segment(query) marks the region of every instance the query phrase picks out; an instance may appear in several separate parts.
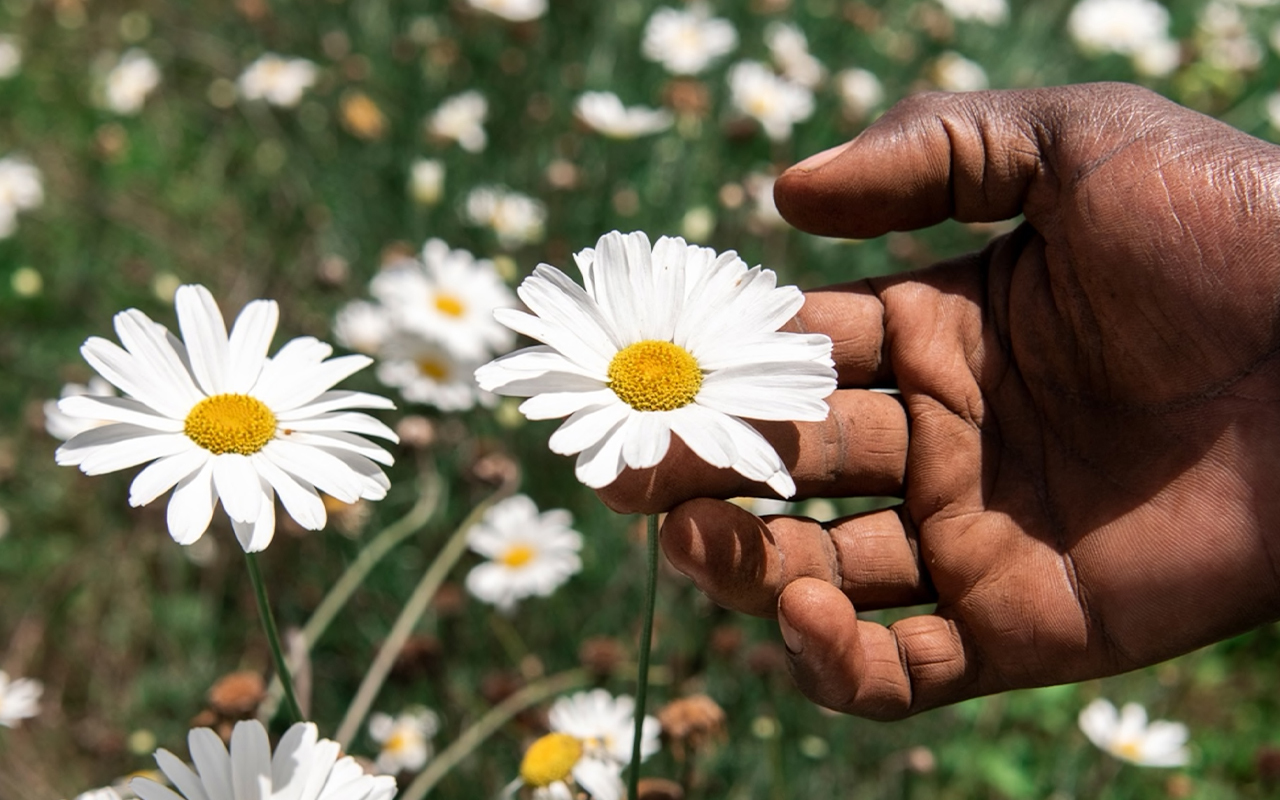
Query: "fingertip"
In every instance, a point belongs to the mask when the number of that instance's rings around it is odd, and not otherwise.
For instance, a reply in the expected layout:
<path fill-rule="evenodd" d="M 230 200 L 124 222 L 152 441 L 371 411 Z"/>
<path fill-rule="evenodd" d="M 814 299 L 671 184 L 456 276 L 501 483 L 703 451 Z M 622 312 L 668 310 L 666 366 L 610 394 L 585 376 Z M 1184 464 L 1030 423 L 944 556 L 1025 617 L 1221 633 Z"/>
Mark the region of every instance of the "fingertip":
<path fill-rule="evenodd" d="M 698 498 L 679 505 L 668 514 L 660 533 L 660 541 L 664 554 L 673 567 L 691 579 L 697 587 L 715 602 L 729 609 L 762 617 L 772 617 L 775 612 L 779 567 L 767 526 L 757 517 L 732 503 L 706 498 Z"/>

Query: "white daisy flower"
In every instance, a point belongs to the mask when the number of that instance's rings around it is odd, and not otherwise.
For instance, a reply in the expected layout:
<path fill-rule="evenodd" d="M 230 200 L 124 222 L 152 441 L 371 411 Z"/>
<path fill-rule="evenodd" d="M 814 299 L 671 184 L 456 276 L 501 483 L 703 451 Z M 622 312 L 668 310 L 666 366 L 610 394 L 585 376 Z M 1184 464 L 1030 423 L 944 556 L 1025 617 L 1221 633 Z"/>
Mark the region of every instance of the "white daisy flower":
<path fill-rule="evenodd" d="M 1078 721 L 1080 729 L 1093 744 L 1118 759 L 1141 766 L 1172 767 L 1185 765 L 1189 759 L 1186 743 L 1188 738 L 1188 730 L 1185 724 L 1160 720 L 1148 723 L 1147 713 L 1141 705 L 1134 703 L 1125 704 L 1119 712 L 1110 701 L 1100 698 L 1093 701 L 1081 711 Z"/>
<path fill-rule="evenodd" d="M 1169 12 L 1155 0 L 1081 0 L 1072 10 L 1067 21 L 1068 32 L 1080 48 L 1091 53 L 1114 53 L 1132 55 L 1153 42 L 1167 39 L 1170 19 Z"/>
<path fill-rule="evenodd" d="M 943 8 L 953 19 L 964 21 L 975 21 L 994 26 L 1002 24 L 1008 19 L 1009 9 L 1006 0 L 937 0 Z"/>
<path fill-rule="evenodd" d="M 17 156 L 7 156 L 0 159 L 0 239 L 8 238 L 16 229 L 17 213 L 34 209 L 43 204 L 44 196 L 41 174 L 37 167 L 25 159 Z"/>
<path fill-rule="evenodd" d="M 580 551 L 583 543 L 581 534 L 571 528 L 573 518 L 567 510 L 556 509 L 540 513 L 532 499 L 524 495 L 515 495 L 494 505 L 468 533 L 468 543 L 471 549 L 490 560 L 473 568 L 466 578 L 466 587 L 478 599 L 494 605 L 505 614 L 513 611 L 518 601 L 531 596 L 548 596 L 581 569 Z"/>
<path fill-rule="evenodd" d="M 314 85 L 318 76 L 318 67 L 308 59 L 287 57 L 272 53 L 265 53 L 244 69 L 237 82 L 240 95 L 247 100 L 264 100 L 273 105 L 289 108 L 296 106 L 307 89 Z"/>
<path fill-rule="evenodd" d="M 822 63 L 810 53 L 805 35 L 796 24 L 776 22 L 769 23 L 765 30 L 765 41 L 773 59 L 785 77 L 792 82 L 810 89 L 816 87 L 822 80 L 826 71 Z"/>
<path fill-rule="evenodd" d="M 435 205 L 440 199 L 444 189 L 445 168 L 443 162 L 433 159 L 419 159 L 412 162 L 410 174 L 410 194 L 415 202 L 424 205 Z"/>
<path fill-rule="evenodd" d="M 1181 65 L 1182 57 L 1182 47 L 1178 41 L 1171 39 L 1162 39 L 1153 41 L 1143 45 L 1132 55 L 1131 60 L 1136 71 L 1143 75 L 1154 77 L 1163 77 L 1172 73 Z"/>
<path fill-rule="evenodd" d="M 7 79 L 17 74 L 21 66 L 22 60 L 22 51 L 18 40 L 15 36 L 0 34 L 0 79 Z"/>
<path fill-rule="evenodd" d="M 527 22 L 538 18 L 546 13 L 548 5 L 547 0 L 466 0 L 472 7 L 513 22 Z"/>
<path fill-rule="evenodd" d="M 421 261 L 405 259 L 380 272 L 370 283 L 370 293 L 386 308 L 395 327 L 439 343 L 460 359 L 478 361 L 511 348 L 515 336 L 492 317 L 495 309 L 517 305 L 515 296 L 499 275 L 492 260 L 478 258 L 464 249 L 451 249 L 443 240 L 431 239 L 423 247 Z"/>
<path fill-rule="evenodd" d="M 91 428 L 110 423 L 106 420 L 96 420 L 70 416 L 62 412 L 58 407 L 58 400 L 46 400 L 43 405 L 46 431 L 53 437 L 65 441 L 82 432 Z M 116 396 L 115 388 L 101 377 L 93 376 L 87 384 L 67 383 L 62 387 L 60 398 L 83 395 L 102 397 Z"/>
<path fill-rule="evenodd" d="M 73 800 L 122 800 L 120 793 L 113 787 L 108 786 L 86 791 L 76 796 Z"/>
<path fill-rule="evenodd" d="M 487 137 L 483 126 L 488 110 L 488 102 L 479 91 L 470 90 L 444 100 L 427 122 L 428 132 L 433 136 L 457 142 L 466 151 L 476 153 L 483 151 L 487 143 Z"/>
<path fill-rule="evenodd" d="M 388 338 L 379 354 L 376 376 L 383 384 L 397 389 L 404 399 L 412 403 L 430 405 L 446 412 L 459 412 L 469 410 L 477 404 L 491 408 L 497 404 L 498 398 L 492 393 L 481 390 L 474 379 L 474 371 L 480 360 L 460 360 L 440 344 L 409 332 L 401 331 Z"/>
<path fill-rule="evenodd" d="M 733 104 L 737 109 L 759 121 L 771 140 L 780 141 L 789 138 L 794 124 L 808 119 L 814 111 L 814 97 L 809 89 L 776 74 L 762 63 L 754 61 L 742 61 L 733 65 L 728 74 Z"/>
<path fill-rule="evenodd" d="M 182 545 L 197 541 L 209 525 L 215 506 L 220 500 L 246 553 L 263 550 L 274 536 L 276 493 L 287 512 L 305 529 L 321 529 L 327 517 L 318 489 L 345 503 L 383 498 L 390 483 L 377 464 L 391 464 L 393 457 L 358 433 L 397 441 L 391 428 L 354 408 L 393 408 L 387 399 L 358 392 L 329 390 L 334 384 L 372 362 L 366 355 L 351 355 L 327 360 L 333 348 L 308 336 L 290 340 L 272 358 L 266 355 L 276 328 L 278 309 L 274 301 L 256 300 L 244 307 L 228 336 L 222 315 L 207 289 L 189 284 L 178 289 L 175 300 L 182 341 L 135 308 L 116 314 L 113 324 L 124 347 L 95 336 L 80 348 L 88 363 L 125 395 L 118 398 L 81 396 L 62 399 L 58 407 L 68 415 L 113 422 L 78 434 L 56 451 L 58 464 L 78 466 L 86 474 L 103 474 L 150 462 L 131 482 L 130 505 L 143 506 L 173 488 L 167 515 L 170 534 Z"/>
<path fill-rule="evenodd" d="M 369 776 L 352 757 L 340 755 L 341 749 L 337 742 L 319 738 L 315 723 L 296 723 L 284 733 L 273 752 L 264 727 L 256 720 L 238 722 L 232 732 L 230 752 L 212 729 L 199 728 L 189 731 L 188 744 L 195 770 L 163 748 L 155 752 L 156 762 L 177 791 L 146 778 L 134 778 L 129 786 L 142 800 L 391 800 L 397 790 L 393 776 Z"/>
<path fill-rule="evenodd" d="M 664 109 L 653 109 L 641 106 L 625 107 L 617 95 L 610 92 L 585 92 L 575 101 L 575 110 L 578 117 L 592 129 L 612 138 L 629 139 L 660 132 L 669 128 L 673 122 L 672 114 Z"/>
<path fill-rule="evenodd" d="M 438 731 L 439 719 L 435 712 L 423 707 L 411 707 L 395 717 L 380 712 L 370 715 L 368 730 L 371 738 L 382 746 L 376 761 L 376 768 L 383 774 L 395 775 L 402 771 L 415 772 L 423 768 L 432 753 L 430 740 Z"/>
<path fill-rule="evenodd" d="M 722 254 L 666 236 L 653 245 L 641 231 L 625 235 L 613 231 L 575 256 L 585 289 L 555 268 L 541 263 L 517 292 L 533 315 L 512 309 L 499 310 L 495 316 L 511 329 L 544 343 L 497 359 L 476 372 L 481 387 L 499 394 L 529 397 L 519 408 L 529 419 L 569 418 L 549 439 L 553 452 L 577 456 L 576 475 L 586 485 L 597 489 L 613 482 L 625 467 L 648 468 L 661 462 L 674 432 L 704 461 L 764 483 L 786 498 L 796 487 L 776 451 L 745 419 L 821 421 L 829 412 L 824 399 L 836 389 L 830 341 L 825 335 L 779 332 L 779 328 L 799 312 L 805 297 L 796 287 L 777 287 L 774 271 L 748 267 L 732 250 Z"/>
<path fill-rule="evenodd" d="M 381 350 L 394 331 L 395 325 L 387 308 L 381 305 L 362 300 L 347 302 L 336 314 L 333 327 L 335 337 L 342 346 L 369 355 L 375 355 Z"/>
<path fill-rule="evenodd" d="M 134 48 L 125 52 L 114 66 L 106 73 L 102 87 L 104 107 L 115 113 L 123 115 L 133 115 L 140 111 L 146 99 L 159 84 L 161 76 L 159 68 L 155 61 L 142 50 Z"/>
<path fill-rule="evenodd" d="M 39 700 L 44 688 L 40 681 L 30 678 L 11 679 L 5 671 L 0 670 L 0 725 L 12 728 L 21 720 L 34 717 L 39 713 Z"/>
<path fill-rule="evenodd" d="M 523 788 L 531 789 L 531 800 L 577 800 L 581 789 L 593 800 L 624 800 L 626 790 L 621 777 L 621 767 L 615 762 L 588 757 L 582 741 L 569 734 L 553 732 L 545 735 L 533 742 L 525 752 L 520 765 L 520 776 L 505 789 L 503 798 L 512 798 Z"/>
<path fill-rule="evenodd" d="M 471 224 L 490 227 L 495 233 L 500 244 L 506 248 L 511 249 L 542 240 L 545 231 L 546 207 L 539 201 L 501 186 L 483 186 L 473 189 L 468 195 L 465 202 L 465 216 Z"/>
<path fill-rule="evenodd" d="M 603 689 L 594 689 L 559 698 L 552 706 L 548 715 L 549 726 L 553 732 L 568 734 L 582 742 L 585 756 L 625 766 L 630 763 L 635 725 L 635 703 L 632 697 L 625 695 L 614 697 Z M 655 717 L 646 714 L 642 725 L 640 754 L 642 763 L 660 749 L 661 725 Z"/>
<path fill-rule="evenodd" d="M 678 75 L 694 75 L 704 71 L 711 62 L 730 52 L 738 45 L 738 35 L 732 23 L 725 19 L 712 17 L 709 6 L 704 2 L 688 3 L 684 10 L 666 7 L 657 9 L 646 23 L 642 39 L 642 52 L 645 58 L 660 64 L 669 72 Z"/>
<path fill-rule="evenodd" d="M 873 72 L 860 68 L 850 68 L 840 72 L 836 77 L 835 83 L 845 111 L 853 118 L 861 119 L 884 101 L 884 90 L 881 82 Z"/>
<path fill-rule="evenodd" d="M 932 63 L 932 75 L 935 83 L 942 90 L 952 92 L 962 92 L 979 91 L 988 88 L 988 79 L 984 69 L 977 63 L 954 52 L 949 51 L 942 54 Z"/>

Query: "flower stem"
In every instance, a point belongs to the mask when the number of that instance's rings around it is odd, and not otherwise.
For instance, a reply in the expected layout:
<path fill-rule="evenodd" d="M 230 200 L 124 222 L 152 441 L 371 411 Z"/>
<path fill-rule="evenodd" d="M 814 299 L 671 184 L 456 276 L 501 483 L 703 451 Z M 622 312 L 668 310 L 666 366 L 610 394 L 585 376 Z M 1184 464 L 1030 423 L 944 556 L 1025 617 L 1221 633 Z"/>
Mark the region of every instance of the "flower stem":
<path fill-rule="evenodd" d="M 246 560 L 262 623 L 267 636 L 278 676 L 283 687 L 285 699 L 295 722 L 301 722 L 305 719 L 295 694 L 291 675 L 284 654 L 278 630 L 270 606 L 265 583 L 263 579 L 257 562 L 256 553 L 245 552 Z"/>
<path fill-rule="evenodd" d="M 658 514 L 650 514 L 647 520 L 647 572 L 644 620 L 641 635 L 634 728 L 629 779 L 629 797 L 633 800 L 638 800 L 638 791 L 642 736 L 647 696 L 649 665 L 655 605 L 658 550 Z"/>

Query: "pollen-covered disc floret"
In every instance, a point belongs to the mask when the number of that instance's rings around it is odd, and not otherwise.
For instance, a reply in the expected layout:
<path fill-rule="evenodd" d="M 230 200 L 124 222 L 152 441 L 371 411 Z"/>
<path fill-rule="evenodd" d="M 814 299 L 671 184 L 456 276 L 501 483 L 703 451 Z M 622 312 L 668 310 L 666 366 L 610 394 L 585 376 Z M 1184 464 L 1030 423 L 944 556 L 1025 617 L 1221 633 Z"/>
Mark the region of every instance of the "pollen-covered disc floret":
<path fill-rule="evenodd" d="M 540 264 L 517 292 L 532 313 L 500 308 L 494 315 L 503 325 L 543 343 L 494 360 L 475 372 L 481 388 L 501 394 L 529 398 L 519 408 L 530 419 L 568 418 L 550 439 L 553 452 L 577 456 L 576 476 L 591 488 L 610 485 L 625 468 L 651 468 L 664 458 L 673 432 L 698 456 L 715 467 L 730 468 L 786 497 L 795 493 L 794 483 L 773 447 L 746 420 L 821 421 L 828 411 L 825 399 L 836 387 L 829 337 L 779 331 L 802 307 L 805 297 L 794 287 L 778 287 L 772 270 L 748 266 L 732 251 L 721 253 L 666 236 L 651 245 L 645 233 L 611 233 L 574 257 L 584 279 L 581 287 L 551 265 Z"/>
<path fill-rule="evenodd" d="M 571 776 L 573 767 L 578 763 L 583 753 L 582 743 L 574 737 L 561 733 L 552 733 L 543 736 L 530 745 L 521 762 L 520 774 L 525 783 L 534 787 L 545 787 L 556 781 L 564 781 Z"/>
<path fill-rule="evenodd" d="M 396 441 L 396 436 L 385 424 L 352 409 L 393 407 L 386 399 L 358 392 L 331 390 L 332 385 L 372 362 L 366 355 L 331 358 L 331 347 L 307 336 L 287 342 L 272 358 L 267 356 L 279 314 L 273 301 L 255 300 L 245 307 L 228 333 L 221 313 L 207 289 L 195 285 L 180 287 L 174 297 L 182 340 L 135 308 L 117 314 L 114 321 L 122 346 L 94 336 L 81 347 L 86 360 L 123 394 L 119 397 L 82 395 L 65 397 L 57 405 L 63 414 L 97 423 L 69 439 L 56 453 L 58 464 L 79 466 L 87 474 L 102 474 L 147 463 L 131 484 L 130 504 L 143 506 L 172 489 L 167 515 L 170 534 L 181 544 L 191 544 L 203 534 L 219 501 L 228 514 L 242 547 L 248 552 L 264 549 L 274 534 L 276 497 L 303 528 L 322 529 L 328 516 L 320 492 L 344 503 L 383 498 L 390 483 L 377 464 L 391 464 L 391 455 L 362 436 L 369 435 Z"/>

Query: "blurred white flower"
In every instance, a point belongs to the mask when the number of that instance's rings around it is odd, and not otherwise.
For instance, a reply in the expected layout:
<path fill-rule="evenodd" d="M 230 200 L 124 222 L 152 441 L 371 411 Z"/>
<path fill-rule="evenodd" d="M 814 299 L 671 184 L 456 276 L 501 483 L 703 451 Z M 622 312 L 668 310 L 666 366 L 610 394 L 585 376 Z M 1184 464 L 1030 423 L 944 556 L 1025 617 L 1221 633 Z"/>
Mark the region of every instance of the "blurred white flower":
<path fill-rule="evenodd" d="M 488 103 L 484 96 L 477 90 L 469 90 L 444 100 L 429 119 L 427 125 L 428 132 L 433 136 L 457 142 L 464 150 L 474 153 L 483 151 L 487 143 L 487 137 L 483 125 L 488 112 Z"/>
<path fill-rule="evenodd" d="M 680 230 L 683 237 L 691 242 L 702 243 L 709 240 L 716 227 L 717 219 L 713 210 L 705 205 L 700 205 L 689 208 L 681 219 Z"/>
<path fill-rule="evenodd" d="M 575 110 L 579 118 L 592 129 L 612 138 L 629 139 L 660 132 L 670 127 L 674 121 L 671 113 L 664 109 L 653 109 L 641 106 L 625 107 L 618 96 L 610 92 L 587 92 L 578 97 L 575 103 Z"/>
<path fill-rule="evenodd" d="M 1215 68 L 1227 71 L 1247 71 L 1255 69 L 1262 63 L 1263 49 L 1260 43 L 1254 39 L 1239 8 L 1232 3 L 1213 0 L 1202 9 L 1197 24 L 1197 38 L 1204 61 Z"/>
<path fill-rule="evenodd" d="M 1182 51 L 1180 43 L 1172 39 L 1154 40 L 1142 46 L 1132 55 L 1132 62 L 1135 69 L 1140 74 L 1153 77 L 1161 77 L 1169 75 L 1181 65 Z"/>
<path fill-rule="evenodd" d="M 614 697 L 604 689 L 594 689 L 559 698 L 553 704 L 548 713 L 549 728 L 554 732 L 568 734 L 582 742 L 585 757 L 611 762 L 620 766 L 627 766 L 631 760 L 635 721 L 635 703 L 632 697 L 625 695 Z M 640 755 L 642 763 L 660 749 L 661 725 L 655 717 L 646 714 L 642 726 Z"/>
<path fill-rule="evenodd" d="M 263 550 L 274 536 L 276 493 L 287 511 L 304 529 L 319 530 L 327 517 L 319 490 L 346 503 L 383 498 L 390 483 L 377 464 L 391 464 L 391 455 L 359 434 L 397 440 L 395 432 L 374 418 L 351 409 L 394 407 L 383 397 L 329 388 L 371 362 L 365 355 L 328 359 L 333 349 L 309 336 L 292 339 L 271 358 L 266 355 L 276 329 L 278 310 L 275 301 L 257 300 L 245 305 L 228 336 L 223 318 L 211 294 L 202 286 L 180 287 L 174 298 L 183 341 L 135 308 L 116 314 L 114 324 L 123 346 L 92 336 L 80 350 L 97 372 L 122 391 L 123 397 L 72 396 L 59 401 L 59 410 L 70 416 L 112 422 L 78 434 L 57 449 L 56 461 L 95 476 L 150 462 L 131 482 L 129 504 L 143 506 L 173 488 L 167 516 L 170 535 L 182 545 L 198 540 L 209 526 L 216 503 L 221 502 L 246 553 Z"/>
<path fill-rule="evenodd" d="M 443 162 L 433 159 L 417 159 L 411 164 L 410 193 L 415 202 L 424 205 L 435 205 L 439 200 L 443 192 L 445 169 Z"/>
<path fill-rule="evenodd" d="M 58 400 L 46 400 L 42 405 L 46 431 L 53 437 L 65 441 L 77 434 L 94 427 L 109 424 L 109 420 L 97 420 L 67 416 L 58 407 Z M 115 396 L 116 392 L 112 385 L 100 377 L 95 375 L 89 379 L 88 384 L 68 383 L 62 387 L 60 398 L 82 395 L 105 397 Z"/>
<path fill-rule="evenodd" d="M 571 528 L 573 518 L 567 510 L 557 509 L 539 513 L 534 501 L 525 495 L 515 495 L 494 505 L 468 533 L 468 543 L 471 549 L 489 560 L 473 568 L 467 576 L 466 587 L 472 595 L 506 613 L 513 611 L 519 600 L 534 596 L 547 597 L 581 569 L 580 551 L 583 543 L 581 534 Z"/>
<path fill-rule="evenodd" d="M 140 111 L 147 97 L 159 84 L 161 77 L 159 67 L 153 59 L 140 49 L 132 48 L 124 53 L 116 64 L 106 73 L 102 87 L 104 106 L 116 114 L 133 115 Z"/>
<path fill-rule="evenodd" d="M 37 167 L 23 158 L 15 156 L 0 157 L 0 240 L 13 234 L 17 226 L 17 216 L 19 212 L 35 209 L 43 203 L 44 195 L 41 174 Z"/>
<path fill-rule="evenodd" d="M 478 404 L 492 408 L 499 400 L 494 394 L 481 390 L 475 381 L 474 371 L 483 359 L 462 360 L 438 343 L 406 331 L 398 331 L 386 340 L 379 352 L 375 375 L 385 385 L 396 388 L 404 399 L 413 403 L 430 405 L 446 412 L 466 411 Z"/>
<path fill-rule="evenodd" d="M 415 772 L 421 769 L 431 756 L 431 739 L 438 731 L 439 718 L 432 710 L 422 707 L 410 707 L 395 717 L 379 712 L 370 715 L 368 727 L 370 737 L 381 746 L 375 765 L 381 773 L 394 775 L 402 771 Z"/>
<path fill-rule="evenodd" d="M 241 96 L 248 100 L 264 100 L 273 105 L 289 108 L 296 106 L 307 89 L 314 85 L 318 75 L 318 69 L 314 63 L 306 59 L 286 57 L 273 53 L 264 53 L 247 67 L 239 77 L 237 83 Z"/>
<path fill-rule="evenodd" d="M 787 228 L 787 224 L 779 212 L 774 201 L 773 191 L 776 180 L 775 176 L 763 173 L 751 173 L 744 179 L 744 184 L 754 203 L 752 214 L 752 218 L 755 223 L 766 228 Z"/>
<path fill-rule="evenodd" d="M 472 7 L 514 22 L 527 22 L 542 16 L 547 10 L 547 0 L 466 0 Z"/>
<path fill-rule="evenodd" d="M 942 54 L 932 64 L 932 73 L 934 81 L 939 88 L 945 91 L 956 92 L 979 91 L 988 88 L 988 77 L 980 65 L 954 52 L 949 51 Z"/>
<path fill-rule="evenodd" d="M 264 727 L 256 720 L 238 722 L 232 731 L 230 753 L 216 733 L 207 728 L 191 729 L 187 743 L 197 770 L 192 769 L 163 747 L 155 752 L 157 764 L 176 788 L 177 792 L 147 778 L 134 778 L 130 785 L 142 800 L 282 800 L 289 798 L 300 800 L 391 800 L 397 790 L 393 776 L 369 776 L 351 756 L 341 756 L 341 747 L 333 740 L 319 739 L 315 723 L 296 723 L 283 734 L 273 752 Z"/>
<path fill-rule="evenodd" d="M 21 67 L 22 59 L 22 51 L 16 36 L 0 34 L 0 79 L 5 79 L 16 75 Z"/>
<path fill-rule="evenodd" d="M 76 796 L 73 800 L 122 800 L 120 793 L 113 787 L 103 787 L 84 792 Z"/>
<path fill-rule="evenodd" d="M 822 63 L 810 53 L 805 35 L 795 24 L 774 21 L 765 28 L 765 41 L 774 61 L 778 66 L 784 77 L 797 84 L 812 89 L 822 81 L 826 71 Z"/>
<path fill-rule="evenodd" d="M 515 295 L 498 274 L 492 260 L 478 258 L 464 249 L 451 249 L 443 240 L 431 239 L 423 247 L 421 261 L 405 259 L 381 271 L 370 283 L 370 292 L 387 310 L 395 328 L 409 331 L 440 344 L 460 359 L 481 360 L 510 349 L 515 341 L 512 333 L 494 319 L 494 309 L 516 306 Z"/>
<path fill-rule="evenodd" d="M 1147 713 L 1141 705 L 1134 703 L 1125 704 L 1119 713 L 1110 701 L 1100 698 L 1093 701 L 1080 712 L 1078 721 L 1080 729 L 1093 744 L 1118 759 L 1141 766 L 1172 767 L 1185 765 L 1189 759 L 1186 743 L 1188 738 L 1188 730 L 1185 724 L 1160 720 L 1148 723 Z"/>
<path fill-rule="evenodd" d="M 543 343 L 495 360 L 476 371 L 480 387 L 504 395 L 529 397 L 519 408 L 530 419 L 568 418 L 549 439 L 552 452 L 577 456 L 576 475 L 587 486 L 598 489 L 613 482 L 627 466 L 641 470 L 658 464 L 667 452 L 673 432 L 700 458 L 717 467 L 730 468 L 786 497 L 795 493 L 795 485 L 773 446 L 743 419 L 817 421 L 827 418 L 826 398 L 836 387 L 828 337 L 777 331 L 804 305 L 804 295 L 794 287 L 776 287 L 776 273 L 759 267 L 751 269 L 731 250 L 722 254 L 666 236 L 652 245 L 642 231 L 624 235 L 613 231 L 574 256 L 585 283 L 581 287 L 558 269 L 541 263 L 517 291 L 531 313 L 501 308 L 495 315 L 504 325 Z"/>
<path fill-rule="evenodd" d="M 1266 97 L 1265 102 L 1265 108 L 1267 117 L 1270 124 L 1274 130 L 1280 131 L 1280 92 L 1273 92 Z"/>
<path fill-rule="evenodd" d="M 814 110 L 814 100 L 812 92 L 807 88 L 779 76 L 763 64 L 755 61 L 740 61 L 729 69 L 728 77 L 733 103 L 736 108 L 759 121 L 769 138 L 775 141 L 782 141 L 790 137 L 793 125 L 809 118 Z"/>
<path fill-rule="evenodd" d="M 5 671 L 0 670 L 0 726 L 14 728 L 19 721 L 36 716 L 39 712 L 39 700 L 44 688 L 40 681 L 30 678 L 11 679 Z"/>
<path fill-rule="evenodd" d="M 1154 0 L 1081 0 L 1072 10 L 1067 21 L 1068 31 L 1079 47 L 1087 52 L 1132 55 L 1152 43 L 1168 39 L 1169 13 L 1162 5 Z"/>
<path fill-rule="evenodd" d="M 694 75 L 700 73 L 714 60 L 729 53 L 737 46 L 738 36 L 735 28 L 728 20 L 711 16 L 710 7 L 704 2 L 691 2 L 682 10 L 666 7 L 657 9 L 649 19 L 643 32 L 642 53 L 647 59 L 661 64 L 668 72 L 679 75 Z"/>
<path fill-rule="evenodd" d="M 937 0 L 940 4 L 953 19 L 960 20 L 970 20 L 993 26 L 1001 24 L 1007 20 L 1009 15 L 1009 10 L 1006 0 Z"/>
<path fill-rule="evenodd" d="M 362 300 L 347 302 L 337 313 L 333 326 L 335 338 L 344 347 L 369 355 L 377 354 L 394 330 L 395 324 L 388 309 L 381 305 Z"/>
<path fill-rule="evenodd" d="M 466 199 L 464 208 L 467 221 L 475 225 L 491 227 L 503 247 L 511 249 L 542 240 L 545 231 L 546 209 L 541 202 L 530 197 L 500 186 L 482 186 L 471 190 Z"/>
<path fill-rule="evenodd" d="M 842 71 L 836 76 L 836 86 L 846 113 L 854 119 L 861 119 L 884 101 L 884 90 L 881 81 L 870 71 L 859 68 L 850 68 Z"/>

